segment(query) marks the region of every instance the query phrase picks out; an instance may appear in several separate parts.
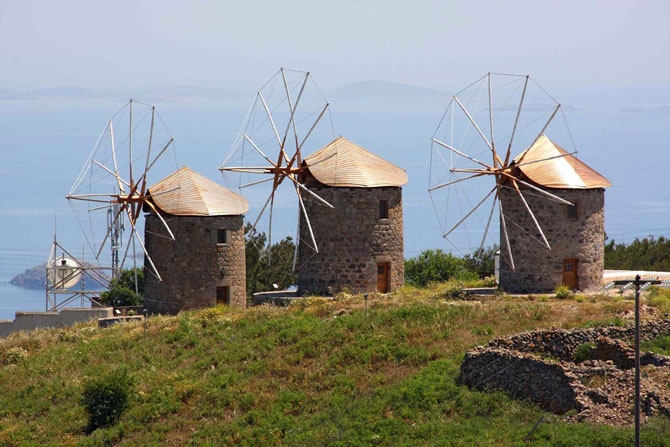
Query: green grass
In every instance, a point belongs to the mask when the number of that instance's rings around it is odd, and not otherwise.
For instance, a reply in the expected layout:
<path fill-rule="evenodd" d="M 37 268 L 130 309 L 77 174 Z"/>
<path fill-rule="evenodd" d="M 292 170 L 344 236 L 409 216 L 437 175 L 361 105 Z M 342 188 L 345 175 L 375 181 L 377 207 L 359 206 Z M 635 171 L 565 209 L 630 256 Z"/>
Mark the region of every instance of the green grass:
<path fill-rule="evenodd" d="M 642 342 L 640 348 L 644 351 L 650 351 L 659 354 L 666 355 L 670 356 L 670 336 L 661 336 L 651 340 Z"/>
<path fill-rule="evenodd" d="M 541 327 L 585 325 L 587 315 L 590 319 L 611 319 L 623 308 L 630 308 L 630 302 L 614 305 L 604 299 L 581 303 L 568 300 L 531 301 L 506 297 L 484 303 L 447 303 L 437 292 L 439 284 L 423 290 L 407 286 L 389 298 L 370 296 L 366 317 L 362 296 L 341 296 L 330 302 L 315 298 L 285 309 L 264 307 L 242 310 L 219 308 L 188 312 L 175 317 L 150 318 L 145 341 L 142 324 L 130 324 L 101 330 L 91 324 L 65 329 L 18 334 L 0 341 L 0 446 L 162 446 L 166 445 L 315 446 L 525 446 L 523 439 L 544 412 L 530 404 L 513 400 L 500 393 L 474 392 L 456 383 L 464 350 L 500 335 Z M 121 369 L 129 371 L 134 385 L 129 406 L 116 425 L 86 434 L 87 417 L 81 403 L 84 385 L 90 379 Z M 532 446 L 631 446 L 632 429 L 567 423 L 551 415 L 534 434 Z M 648 446 L 670 446 L 669 420 L 653 420 L 643 426 L 643 443 Z"/>

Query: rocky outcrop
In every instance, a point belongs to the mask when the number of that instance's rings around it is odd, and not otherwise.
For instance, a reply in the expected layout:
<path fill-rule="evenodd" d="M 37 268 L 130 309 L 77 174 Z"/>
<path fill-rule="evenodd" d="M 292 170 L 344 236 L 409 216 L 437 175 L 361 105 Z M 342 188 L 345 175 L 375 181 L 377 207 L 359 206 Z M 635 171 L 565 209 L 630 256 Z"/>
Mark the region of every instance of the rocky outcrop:
<path fill-rule="evenodd" d="M 548 411 L 559 414 L 574 410 L 578 413 L 573 418 L 579 420 L 587 419 L 601 423 L 622 424 L 631 423 L 632 390 L 634 385 L 634 349 L 628 341 L 634 336 L 634 328 L 602 327 L 576 330 L 553 329 L 534 331 L 495 339 L 485 346 L 479 346 L 467 352 L 461 366 L 459 383 L 480 391 L 495 390 L 504 392 L 515 398 L 533 402 Z M 670 413 L 670 389 L 654 377 L 664 375 L 653 374 L 659 368 L 670 368 L 670 357 L 648 352 L 641 354 L 641 364 L 645 370 L 641 384 L 642 409 L 646 416 Z M 641 338 L 648 339 L 670 334 L 670 320 L 643 323 L 641 327 Z M 575 362 L 575 354 L 581 345 L 580 362 Z"/>

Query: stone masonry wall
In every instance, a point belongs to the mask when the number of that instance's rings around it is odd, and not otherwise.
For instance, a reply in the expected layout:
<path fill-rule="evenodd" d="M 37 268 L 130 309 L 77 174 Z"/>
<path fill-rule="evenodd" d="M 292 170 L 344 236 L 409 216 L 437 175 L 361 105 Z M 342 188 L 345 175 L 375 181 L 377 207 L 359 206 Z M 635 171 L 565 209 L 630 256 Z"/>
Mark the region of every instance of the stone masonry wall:
<path fill-rule="evenodd" d="M 243 216 L 164 216 L 175 237 L 174 241 L 159 235 L 165 235 L 166 231 L 156 215 L 151 213 L 145 216 L 145 240 L 146 248 L 162 278 L 162 282 L 155 278 L 145 259 L 145 302 L 149 312 L 173 314 L 185 309 L 211 307 L 216 304 L 216 286 L 228 286 L 230 291 L 230 305 L 246 306 L 246 270 Z M 217 229 L 227 229 L 227 244 L 217 244 Z M 220 272 L 225 268 L 225 276 Z"/>
<path fill-rule="evenodd" d="M 500 284 L 505 291 L 516 293 L 539 293 L 551 291 L 562 284 L 563 259 L 578 258 L 577 271 L 579 289 L 585 291 L 594 291 L 602 289 L 602 278 L 604 263 L 604 189 L 577 190 L 573 189 L 550 189 L 549 192 L 578 205 L 578 219 L 568 219 L 568 206 L 539 196 L 537 192 L 523 187 L 524 196 L 537 219 L 551 247 L 550 251 L 507 219 L 507 227 L 515 268 L 513 273 L 501 255 Z M 502 203 L 505 214 L 540 241 L 541 237 L 524 205 L 515 191 L 505 188 L 502 192 Z M 506 248 L 501 230 L 501 252 L 504 256 Z"/>
<path fill-rule="evenodd" d="M 306 245 L 305 240 L 311 242 L 307 225 L 301 213 L 300 220 L 300 233 L 298 283 L 300 294 L 315 293 L 328 294 L 347 289 L 354 293 L 373 292 L 377 290 L 377 262 L 390 262 L 389 290 L 394 290 L 404 283 L 404 242 L 402 206 L 402 189 L 398 187 L 370 188 L 336 188 L 312 182 L 306 185 L 318 195 L 333 205 L 334 210 L 324 206 L 308 194 L 302 194 L 319 250 L 318 254 Z M 388 219 L 379 219 L 379 200 L 388 200 Z"/>

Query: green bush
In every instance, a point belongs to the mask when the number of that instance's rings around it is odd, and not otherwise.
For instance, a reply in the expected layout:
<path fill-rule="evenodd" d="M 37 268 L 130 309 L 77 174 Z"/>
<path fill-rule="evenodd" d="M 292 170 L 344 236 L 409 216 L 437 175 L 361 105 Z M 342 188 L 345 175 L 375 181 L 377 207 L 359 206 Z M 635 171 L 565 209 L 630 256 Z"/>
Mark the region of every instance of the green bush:
<path fill-rule="evenodd" d="M 462 259 L 445 252 L 440 249 L 434 250 L 424 250 L 417 256 L 409 259 L 405 261 L 405 278 L 408 283 L 415 286 L 425 286 L 431 282 L 438 282 L 447 281 L 451 279 L 468 280 L 474 280 L 480 278 L 477 274 L 469 271 L 466 267 L 466 262 Z"/>
<path fill-rule="evenodd" d="M 591 351 L 595 346 L 595 343 L 590 342 L 579 345 L 576 350 L 574 356 L 574 361 L 577 363 L 583 362 L 589 358 Z"/>
<path fill-rule="evenodd" d="M 555 294 L 556 298 L 561 299 L 570 299 L 575 297 L 575 294 L 566 286 L 563 285 L 558 287 L 555 290 Z"/>
<path fill-rule="evenodd" d="M 658 309 L 664 313 L 670 313 L 670 290 L 666 289 L 662 289 L 653 285 L 649 290 L 648 299 L 649 304 Z"/>
<path fill-rule="evenodd" d="M 16 364 L 28 357 L 28 352 L 24 349 L 20 347 L 14 347 L 7 350 L 4 357 L 4 364 Z"/>
<path fill-rule="evenodd" d="M 100 297 L 102 304 L 109 306 L 135 306 L 143 304 L 144 282 L 144 271 L 140 268 L 132 269 L 123 270 L 119 276 L 110 283 L 110 290 L 102 293 Z M 137 294 L 135 291 L 135 272 L 137 275 Z"/>
<path fill-rule="evenodd" d="M 640 348 L 645 351 L 651 351 L 657 354 L 670 355 L 670 336 L 661 336 L 651 340 L 643 342 Z"/>
<path fill-rule="evenodd" d="M 117 371 L 90 379 L 85 383 L 82 402 L 89 417 L 89 424 L 88 429 L 92 431 L 98 428 L 112 425 L 117 422 L 123 413 L 128 407 L 129 396 L 132 386 L 132 381 L 127 372 L 127 370 Z"/>

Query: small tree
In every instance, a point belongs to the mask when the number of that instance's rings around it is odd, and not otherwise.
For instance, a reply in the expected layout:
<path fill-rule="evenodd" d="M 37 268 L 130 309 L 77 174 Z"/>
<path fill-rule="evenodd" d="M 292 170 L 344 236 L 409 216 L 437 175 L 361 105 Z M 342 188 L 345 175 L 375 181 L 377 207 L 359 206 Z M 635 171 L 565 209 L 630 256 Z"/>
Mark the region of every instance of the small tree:
<path fill-rule="evenodd" d="M 291 237 L 287 237 L 270 247 L 271 263 L 268 258 L 267 238 L 265 233 L 256 231 L 248 222 L 245 227 L 246 247 L 246 266 L 247 292 L 250 297 L 255 292 L 273 290 L 273 284 L 277 284 L 282 289 L 294 284 L 296 279 L 292 267 L 295 245 Z"/>
<path fill-rule="evenodd" d="M 440 249 L 434 250 L 424 250 L 418 256 L 409 259 L 405 261 L 405 278 L 408 283 L 417 286 L 424 286 L 433 281 L 446 281 L 452 279 L 472 279 L 475 275 L 468 271 L 464 260 L 445 252 Z"/>
<path fill-rule="evenodd" d="M 111 281 L 109 291 L 101 293 L 101 303 L 110 306 L 135 306 L 143 304 L 144 282 L 144 273 L 143 269 L 138 268 L 136 269 L 124 269 L 118 277 Z M 138 293 L 135 292 L 135 273 L 137 273 L 137 287 Z"/>
<path fill-rule="evenodd" d="M 498 249 L 498 245 L 494 245 L 493 247 L 478 249 L 471 254 L 466 254 L 463 258 L 466 267 L 469 271 L 477 273 L 482 279 L 495 274 L 495 255 Z"/>
<path fill-rule="evenodd" d="M 127 372 L 124 370 L 120 371 L 116 371 L 90 379 L 85 383 L 82 402 L 89 417 L 89 421 L 88 430 L 92 431 L 98 428 L 109 426 L 117 422 L 123 413 L 128 407 L 128 399 L 132 385 L 132 381 Z"/>

